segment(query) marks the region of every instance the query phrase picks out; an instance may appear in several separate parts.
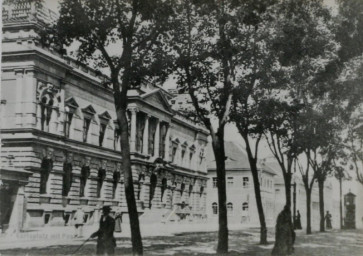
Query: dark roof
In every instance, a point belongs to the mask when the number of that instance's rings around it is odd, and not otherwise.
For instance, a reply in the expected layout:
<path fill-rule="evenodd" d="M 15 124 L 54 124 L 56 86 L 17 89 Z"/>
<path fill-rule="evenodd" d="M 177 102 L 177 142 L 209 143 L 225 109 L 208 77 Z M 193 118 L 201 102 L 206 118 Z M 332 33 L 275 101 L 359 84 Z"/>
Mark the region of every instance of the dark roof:
<path fill-rule="evenodd" d="M 250 168 L 248 157 L 245 151 L 242 147 L 236 143 L 231 141 L 225 141 L 225 151 L 226 157 L 225 166 L 226 170 L 249 170 Z M 207 170 L 216 170 L 216 164 L 214 155 L 211 144 L 208 144 L 207 161 Z M 262 164 L 258 164 L 258 169 L 271 174 L 276 176 L 276 169 L 264 163 L 260 163 Z"/>
<path fill-rule="evenodd" d="M 248 158 L 244 150 L 238 145 L 234 142 L 229 141 L 225 141 L 225 150 L 226 158 L 227 158 L 225 162 L 226 168 L 226 170 L 233 170 L 250 169 Z M 216 168 L 216 164 L 214 155 L 211 144 L 208 145 L 207 158 L 207 166 L 208 170 L 215 170 Z"/>

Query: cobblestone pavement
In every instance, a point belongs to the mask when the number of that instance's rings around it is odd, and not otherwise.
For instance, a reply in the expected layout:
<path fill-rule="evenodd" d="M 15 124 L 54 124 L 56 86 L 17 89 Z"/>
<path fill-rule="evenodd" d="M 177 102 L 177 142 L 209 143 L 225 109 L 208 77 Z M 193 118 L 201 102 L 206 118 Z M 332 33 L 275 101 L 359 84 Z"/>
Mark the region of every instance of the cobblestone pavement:
<path fill-rule="evenodd" d="M 363 230 L 347 230 L 343 231 L 334 230 L 323 233 L 316 232 L 311 235 L 306 235 L 301 231 L 297 232 L 297 237 L 294 255 L 299 256 L 359 256 L 363 255 Z M 208 255 L 215 254 L 215 250 L 217 241 L 217 232 L 195 232 L 193 233 L 183 233 L 172 236 L 162 236 L 148 237 L 143 239 L 145 255 Z M 238 231 L 230 231 L 230 237 L 229 241 L 230 255 L 266 256 L 269 255 L 273 246 L 273 233 L 269 233 L 270 244 L 265 246 L 258 245 L 258 229 L 249 229 Z M 10 249 L 0 250 L 0 255 L 71 255 L 79 246 L 85 240 L 75 240 L 69 245 L 57 245 L 40 248 L 41 247 Z M 131 255 L 131 244 L 129 238 L 118 238 L 117 241 L 116 255 Z M 91 255 L 95 253 L 95 241 L 89 241 L 80 249 L 76 255 Z"/>

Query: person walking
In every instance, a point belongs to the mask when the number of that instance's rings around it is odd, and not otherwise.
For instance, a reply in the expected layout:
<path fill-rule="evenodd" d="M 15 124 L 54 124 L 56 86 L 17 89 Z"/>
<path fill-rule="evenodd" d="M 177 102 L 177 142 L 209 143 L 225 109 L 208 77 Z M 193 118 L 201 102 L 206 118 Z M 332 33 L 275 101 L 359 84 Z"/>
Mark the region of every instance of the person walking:
<path fill-rule="evenodd" d="M 301 216 L 299 210 L 297 210 L 297 214 L 295 222 L 295 229 L 300 230 L 302 229 L 301 220 Z"/>
<path fill-rule="evenodd" d="M 327 211 L 325 217 L 326 225 L 326 229 L 332 229 L 332 222 L 331 224 L 332 215 L 328 212 L 330 211 Z"/>
<path fill-rule="evenodd" d="M 78 208 L 75 214 L 73 219 L 75 224 L 75 237 L 83 237 L 83 229 L 85 213 L 84 212 L 82 209 L 82 207 L 78 207 Z"/>
<path fill-rule="evenodd" d="M 117 212 L 115 215 L 115 232 L 120 232 L 118 233 L 122 232 L 121 226 L 122 220 L 122 216 L 121 212 Z"/>
<path fill-rule="evenodd" d="M 100 223 L 99 230 L 95 232 L 91 235 L 91 238 L 98 237 L 97 241 L 97 245 L 96 254 L 98 255 L 102 255 L 106 254 L 109 255 L 113 255 L 116 245 L 116 241 L 113 234 L 114 233 L 115 225 L 115 220 L 109 215 L 111 211 L 111 207 L 109 206 L 105 206 L 101 209 L 103 210 L 103 214 L 100 220 Z"/>

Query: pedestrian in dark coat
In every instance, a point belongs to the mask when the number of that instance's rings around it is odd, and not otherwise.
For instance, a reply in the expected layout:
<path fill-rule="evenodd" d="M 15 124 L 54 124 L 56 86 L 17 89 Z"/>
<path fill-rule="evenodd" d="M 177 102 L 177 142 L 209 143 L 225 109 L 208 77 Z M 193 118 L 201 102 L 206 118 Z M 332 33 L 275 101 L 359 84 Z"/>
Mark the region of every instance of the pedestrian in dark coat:
<path fill-rule="evenodd" d="M 301 230 L 302 229 L 301 220 L 301 216 L 299 210 L 297 210 L 297 214 L 295 222 L 295 229 Z"/>
<path fill-rule="evenodd" d="M 326 226 L 327 229 L 332 229 L 332 221 L 331 223 L 332 215 L 328 212 L 330 211 L 327 211 L 325 216 Z"/>
<path fill-rule="evenodd" d="M 103 216 L 101 217 L 99 230 L 92 234 L 90 238 L 98 237 L 97 242 L 97 255 L 102 255 L 106 253 L 108 255 L 113 255 L 116 246 L 116 242 L 114 237 L 113 235 L 115 227 L 115 220 L 108 214 L 111 212 L 111 208 L 108 206 L 104 206 L 103 209 Z"/>
<path fill-rule="evenodd" d="M 291 213 L 290 208 L 286 205 L 285 204 L 283 211 L 280 212 L 277 219 L 275 237 L 275 242 L 274 247 L 271 254 L 273 256 L 283 256 L 290 255 L 292 254 L 294 250 L 293 245 L 295 241 L 295 234 L 292 223 L 291 217 Z"/>

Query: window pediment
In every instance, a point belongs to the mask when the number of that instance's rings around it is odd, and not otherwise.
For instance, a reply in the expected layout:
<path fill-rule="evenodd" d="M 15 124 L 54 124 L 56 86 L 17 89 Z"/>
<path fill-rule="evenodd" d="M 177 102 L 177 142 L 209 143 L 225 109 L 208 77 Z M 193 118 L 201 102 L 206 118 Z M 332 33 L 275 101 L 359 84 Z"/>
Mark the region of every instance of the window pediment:
<path fill-rule="evenodd" d="M 79 106 L 75 99 L 72 97 L 68 98 L 65 102 L 66 110 L 66 112 L 74 113 L 75 111 Z M 68 106 L 68 110 L 67 108 Z"/>
<path fill-rule="evenodd" d="M 86 118 L 92 119 L 92 118 L 96 113 L 95 109 L 91 106 L 93 105 L 91 105 L 87 106 L 88 107 L 82 109 L 82 111 Z"/>
<path fill-rule="evenodd" d="M 100 121 L 103 123 L 108 123 L 112 118 L 108 112 L 107 111 L 103 112 L 103 113 L 99 115 Z"/>

